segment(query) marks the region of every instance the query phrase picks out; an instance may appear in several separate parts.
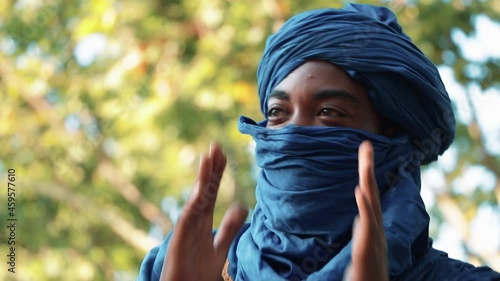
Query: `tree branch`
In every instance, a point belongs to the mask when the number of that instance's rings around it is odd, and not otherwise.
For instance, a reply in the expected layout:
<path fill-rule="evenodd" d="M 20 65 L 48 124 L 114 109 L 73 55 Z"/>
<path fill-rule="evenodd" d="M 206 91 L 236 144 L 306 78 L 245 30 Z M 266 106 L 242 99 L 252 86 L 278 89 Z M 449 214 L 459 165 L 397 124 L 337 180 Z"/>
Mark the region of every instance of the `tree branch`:
<path fill-rule="evenodd" d="M 123 239 L 128 244 L 145 253 L 162 242 L 149 236 L 147 233 L 140 229 L 136 228 L 124 218 L 111 206 L 99 206 L 86 198 L 73 192 L 69 191 L 69 188 L 54 184 L 29 182 L 25 182 L 23 185 L 27 189 L 31 189 L 35 192 L 41 195 L 56 201 L 60 204 L 66 205 L 78 212 L 84 212 L 95 218 L 104 224 L 109 226 L 113 232 Z"/>

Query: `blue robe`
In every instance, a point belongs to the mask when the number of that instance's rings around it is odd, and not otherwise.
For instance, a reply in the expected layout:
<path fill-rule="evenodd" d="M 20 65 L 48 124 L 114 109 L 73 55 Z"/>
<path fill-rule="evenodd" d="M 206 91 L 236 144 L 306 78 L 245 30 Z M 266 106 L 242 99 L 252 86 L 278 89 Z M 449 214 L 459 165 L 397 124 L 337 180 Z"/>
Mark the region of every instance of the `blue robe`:
<path fill-rule="evenodd" d="M 449 258 L 447 254 L 443 252 L 432 248 L 427 254 L 418 259 L 411 272 L 397 279 L 390 280 L 407 280 L 412 281 L 416 280 L 437 281 L 496 281 L 500 280 L 500 275 L 488 267 L 475 267 L 468 263 Z M 137 278 L 138 281 L 158 281 L 160 277 L 165 255 L 171 235 L 171 232 L 159 246 L 152 249 L 145 257 L 141 265 L 139 274 Z M 251 226 L 247 223 L 243 227 L 230 248 L 228 258 L 229 263 L 228 272 L 233 281 L 237 270 L 237 261 L 235 260 L 237 243 L 240 236 Z"/>

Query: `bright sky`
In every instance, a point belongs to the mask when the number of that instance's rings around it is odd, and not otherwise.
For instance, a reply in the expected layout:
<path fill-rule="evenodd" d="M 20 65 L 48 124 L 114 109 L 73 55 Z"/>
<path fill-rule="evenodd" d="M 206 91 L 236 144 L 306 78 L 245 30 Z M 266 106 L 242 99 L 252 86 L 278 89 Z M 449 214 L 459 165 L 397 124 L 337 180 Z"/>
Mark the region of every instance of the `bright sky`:
<path fill-rule="evenodd" d="M 500 85 L 498 80 L 494 87 L 484 92 L 476 85 L 465 88 L 458 84 L 454 78 L 452 70 L 448 67 L 439 67 L 440 72 L 451 99 L 455 102 L 457 119 L 468 124 L 472 119 L 471 110 L 466 98 L 466 94 L 470 95 L 488 150 L 500 157 Z M 500 23 L 492 21 L 485 16 L 479 16 L 475 18 L 476 32 L 473 36 L 469 37 L 459 30 L 455 30 L 452 34 L 453 40 L 458 43 L 465 58 L 478 63 L 483 62 L 490 58 L 500 60 Z M 471 245 L 471 250 L 497 256 L 500 251 L 500 207 L 483 204 L 478 210 L 477 216 L 470 225 Z M 457 153 L 456 148 L 451 147 L 438 161 L 439 168 L 426 171 L 422 176 L 423 182 L 422 195 L 427 206 L 432 206 L 435 201 L 431 190 L 444 190 L 445 181 L 443 171 L 453 171 Z M 481 166 L 472 166 L 463 171 L 459 179 L 452 183 L 452 189 L 467 196 L 471 194 L 477 187 L 486 191 L 493 191 L 497 175 Z M 457 230 L 449 224 L 442 224 L 440 231 L 440 236 L 435 239 L 434 247 L 446 251 L 453 258 L 465 260 L 465 253 L 461 245 L 462 238 Z M 470 75 L 481 75 L 482 70 L 473 66 L 467 69 Z M 500 270 L 497 265 L 496 270 Z"/>

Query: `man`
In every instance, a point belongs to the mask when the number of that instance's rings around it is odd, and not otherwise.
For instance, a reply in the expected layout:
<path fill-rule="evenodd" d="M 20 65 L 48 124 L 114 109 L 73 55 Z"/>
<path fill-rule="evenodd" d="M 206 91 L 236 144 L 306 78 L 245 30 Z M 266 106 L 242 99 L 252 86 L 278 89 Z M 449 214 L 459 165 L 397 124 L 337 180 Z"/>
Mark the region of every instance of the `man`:
<path fill-rule="evenodd" d="M 455 122 L 449 98 L 435 66 L 414 46 L 398 24 L 393 13 L 382 7 L 350 4 L 340 10 L 332 9 L 315 10 L 294 16 L 275 34 L 269 37 L 258 71 L 259 96 L 265 120 L 259 123 L 244 117 L 240 119 L 239 128 L 242 133 L 252 135 L 256 143 L 256 160 L 261 170 L 257 182 L 257 202 L 250 224 L 242 225 L 247 212 L 239 207 L 230 208 L 214 238 L 211 231 L 215 198 L 226 160 L 219 147 L 213 146 L 208 156 L 202 158 L 199 177 L 193 193 L 175 229 L 158 248 L 153 249 L 143 261 L 139 280 L 219 280 L 222 273 L 224 280 L 385 280 L 499 280 L 500 275 L 486 267 L 476 268 L 469 264 L 450 259 L 446 254 L 432 248 L 432 241 L 428 236 L 429 217 L 420 196 L 420 164 L 433 161 L 448 148 L 454 138 Z"/>

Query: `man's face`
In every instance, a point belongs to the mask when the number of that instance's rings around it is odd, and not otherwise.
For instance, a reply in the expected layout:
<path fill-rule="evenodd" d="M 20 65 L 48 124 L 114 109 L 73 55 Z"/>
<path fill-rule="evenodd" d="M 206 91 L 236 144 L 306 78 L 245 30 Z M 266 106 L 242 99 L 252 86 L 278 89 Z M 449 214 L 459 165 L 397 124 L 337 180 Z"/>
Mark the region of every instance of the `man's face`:
<path fill-rule="evenodd" d="M 292 124 L 299 126 L 336 126 L 360 129 L 377 134 L 384 134 L 381 130 L 382 119 L 371 103 L 366 90 L 360 83 L 354 80 L 343 70 L 328 62 L 312 60 L 305 63 L 293 71 L 282 81 L 275 88 L 269 95 L 267 115 L 268 120 L 267 128 L 276 129 Z"/>

